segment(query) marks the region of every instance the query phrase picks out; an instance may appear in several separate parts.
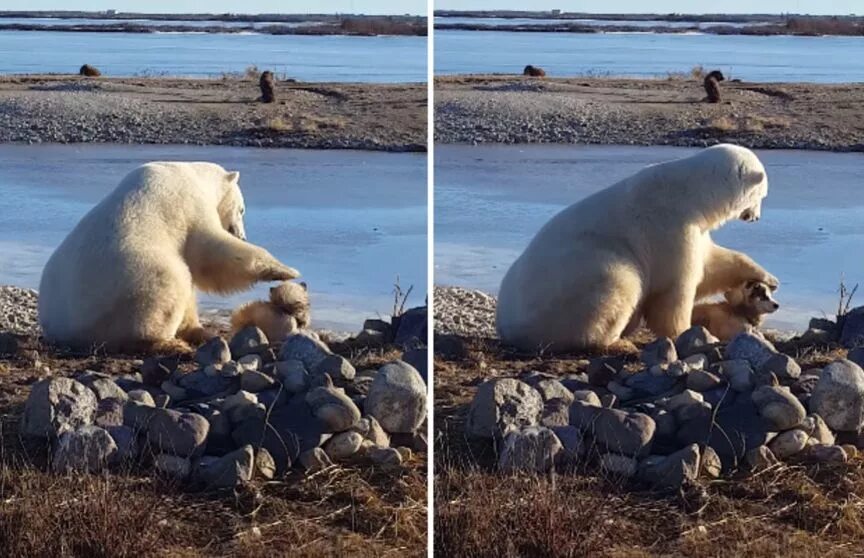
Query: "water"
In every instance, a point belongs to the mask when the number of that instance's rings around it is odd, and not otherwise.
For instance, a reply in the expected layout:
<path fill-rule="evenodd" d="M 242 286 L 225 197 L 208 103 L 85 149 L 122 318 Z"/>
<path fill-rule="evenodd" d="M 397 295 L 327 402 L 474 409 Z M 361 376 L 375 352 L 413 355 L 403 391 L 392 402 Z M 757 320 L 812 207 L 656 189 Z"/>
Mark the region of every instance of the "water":
<path fill-rule="evenodd" d="M 52 252 L 85 213 L 117 185 L 124 175 L 141 163 L 153 160 L 208 160 L 241 172 L 240 182 L 247 205 L 245 224 L 249 240 L 269 250 L 281 261 L 300 270 L 311 291 L 313 325 L 343 331 L 358 331 L 366 317 L 389 314 L 392 308 L 392 286 L 398 274 L 402 287 L 415 286 L 409 303 L 423 304 L 426 288 L 426 179 L 424 154 L 395 154 L 355 151 L 330 151 L 178 146 L 54 145 L 30 146 L 0 144 L 0 283 L 37 288 L 43 266 Z M 229 309 L 244 301 L 266 297 L 268 284 L 261 284 L 252 291 L 227 297 L 200 296 L 200 305 L 203 309 Z"/>
<path fill-rule="evenodd" d="M 741 36 L 737 35 L 722 36 L 707 34 L 602 33 L 598 34 L 483 31 L 437 31 L 435 35 L 435 74 L 496 73 L 519 73 L 526 64 L 543 67 L 550 76 L 567 76 L 591 74 L 637 77 L 664 77 L 670 72 L 688 72 L 695 66 L 721 70 L 727 78 L 738 78 L 746 81 L 843 83 L 864 81 L 864 57 L 857 54 L 864 51 L 864 37 Z"/>
<path fill-rule="evenodd" d="M 632 20 L 572 19 L 563 19 L 505 18 L 495 17 L 481 18 L 459 17 L 443 17 L 439 16 L 434 19 L 435 24 L 470 24 L 494 26 L 501 25 L 519 26 L 526 25 L 541 25 L 576 24 L 590 26 L 630 26 L 646 28 L 660 26 L 675 28 L 697 27 L 702 29 L 713 26 L 745 27 L 764 24 L 764 22 L 705 22 L 683 21 L 643 20 Z"/>
<path fill-rule="evenodd" d="M 607 146 L 463 146 L 436 145 L 435 228 L 435 284 L 463 286 L 496 293 L 504 273 L 543 224 L 564 207 L 631 174 L 649 164 L 686 156 L 698 151 L 690 148 Z M 731 222 L 713 234 L 716 243 L 747 253 L 782 281 L 776 296 L 782 307 L 765 322 L 780 329 L 804 330 L 810 316 L 832 316 L 837 311 L 839 282 L 843 276 L 848 286 L 861 282 L 864 289 L 864 258 L 860 257 L 864 238 L 864 199 L 860 177 L 864 155 L 801 151 L 759 151 L 759 156 L 767 168 L 770 186 L 759 223 Z M 860 294 L 856 303 L 864 303 Z"/>
<path fill-rule="evenodd" d="M 390 36 L 367 37 L 332 35 L 316 36 L 256 34 L 158 33 L 153 34 L 88 32 L 62 33 L 47 31 L 0 31 L 0 74 L 19 73 L 77 73 L 82 64 L 87 63 L 95 66 L 108 76 L 161 75 L 200 77 L 216 77 L 226 72 L 243 72 L 250 64 L 304 81 L 385 82 L 426 82 L 426 37 Z"/>
<path fill-rule="evenodd" d="M 89 25 L 140 24 L 158 26 L 230 27 L 251 27 L 258 28 L 275 25 L 289 27 L 298 27 L 319 25 L 323 23 L 315 21 L 291 22 L 258 22 L 236 21 L 200 20 L 155 20 L 143 18 L 129 19 L 100 19 L 78 18 L 10 18 L 1 17 L 0 24 L 9 24 L 39 25 L 54 26 Z"/>

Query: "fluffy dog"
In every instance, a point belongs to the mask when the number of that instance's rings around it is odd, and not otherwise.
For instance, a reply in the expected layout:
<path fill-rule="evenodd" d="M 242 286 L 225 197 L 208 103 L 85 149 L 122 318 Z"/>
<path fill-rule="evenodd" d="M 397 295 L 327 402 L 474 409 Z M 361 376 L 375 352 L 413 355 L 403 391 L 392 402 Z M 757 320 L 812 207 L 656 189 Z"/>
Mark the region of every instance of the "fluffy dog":
<path fill-rule="evenodd" d="M 727 341 L 742 332 L 758 327 L 762 324 L 765 315 L 775 312 L 780 306 L 772 296 L 770 287 L 759 281 L 749 281 L 724 293 L 725 301 L 720 302 L 699 304 L 694 307 L 691 324 L 703 326 L 722 341 Z"/>
<path fill-rule="evenodd" d="M 306 283 L 283 282 L 279 285 L 270 289 L 269 301 L 259 300 L 245 304 L 233 312 L 231 318 L 232 333 L 249 326 L 255 326 L 261 329 L 271 342 L 279 341 L 298 330 L 309 327 L 310 321 L 310 306 Z"/>

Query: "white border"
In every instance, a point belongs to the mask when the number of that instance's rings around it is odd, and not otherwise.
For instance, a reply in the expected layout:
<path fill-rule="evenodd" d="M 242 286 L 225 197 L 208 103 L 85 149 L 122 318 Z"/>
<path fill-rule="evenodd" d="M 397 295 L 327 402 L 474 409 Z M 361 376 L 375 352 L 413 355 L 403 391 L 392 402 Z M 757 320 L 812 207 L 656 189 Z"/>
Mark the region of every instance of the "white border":
<path fill-rule="evenodd" d="M 427 557 L 433 558 L 434 546 L 434 422 L 434 218 L 434 14 L 434 0 L 427 0 L 427 290 L 428 350 L 427 375 Z"/>

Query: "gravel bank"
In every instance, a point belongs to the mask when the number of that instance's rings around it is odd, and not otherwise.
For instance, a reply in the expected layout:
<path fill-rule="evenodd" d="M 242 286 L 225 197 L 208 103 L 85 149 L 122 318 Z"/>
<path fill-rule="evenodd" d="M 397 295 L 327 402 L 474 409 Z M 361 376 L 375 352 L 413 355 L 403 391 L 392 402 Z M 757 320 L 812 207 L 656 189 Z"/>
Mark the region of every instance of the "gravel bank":
<path fill-rule="evenodd" d="M 265 104 L 256 101 L 260 95 L 256 80 L 235 78 L 219 79 L 135 78 L 84 78 L 52 75 L 48 76 L 0 76 L 0 142 L 51 143 L 108 142 L 114 143 L 219 145 L 296 148 L 334 148 L 391 151 L 426 151 L 426 84 L 358 84 L 277 82 L 277 103 Z"/>
<path fill-rule="evenodd" d="M 722 83 L 723 103 L 715 104 L 702 103 L 705 93 L 700 79 L 645 80 L 608 78 L 570 78 L 536 79 L 511 76 L 454 76 L 437 78 L 435 84 L 435 139 L 442 143 L 563 143 L 684 146 L 703 147 L 722 142 L 731 142 L 753 148 L 774 148 L 843 151 L 864 151 L 864 84 L 765 84 L 726 82 Z"/>
<path fill-rule="evenodd" d="M 434 311 L 435 321 L 434 328 L 436 334 L 449 334 L 475 338 L 493 338 L 498 337 L 495 329 L 495 314 L 497 301 L 493 296 L 481 291 L 457 287 L 449 287 L 435 286 L 434 291 Z"/>
<path fill-rule="evenodd" d="M 0 332 L 9 332 L 21 334 L 35 334 L 39 331 L 37 316 L 37 292 L 31 289 L 27 289 L 11 286 L 0 286 Z"/>

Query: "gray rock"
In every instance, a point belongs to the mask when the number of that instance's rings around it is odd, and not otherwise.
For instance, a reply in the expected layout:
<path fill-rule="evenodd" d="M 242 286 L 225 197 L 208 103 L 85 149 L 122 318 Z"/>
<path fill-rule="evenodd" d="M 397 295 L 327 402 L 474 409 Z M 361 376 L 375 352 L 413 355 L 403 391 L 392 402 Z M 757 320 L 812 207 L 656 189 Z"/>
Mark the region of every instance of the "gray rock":
<path fill-rule="evenodd" d="M 276 376 L 289 393 L 302 393 L 308 388 L 309 384 L 308 372 L 301 361 L 297 360 L 281 361 L 276 363 L 275 368 Z"/>
<path fill-rule="evenodd" d="M 213 337 L 198 348 L 195 354 L 195 362 L 204 367 L 214 364 L 219 364 L 227 362 L 231 360 L 231 352 L 227 342 L 220 337 Z M 142 370 L 146 383 L 148 374 Z"/>
<path fill-rule="evenodd" d="M 66 473 L 71 472 L 99 472 L 112 461 L 117 450 L 117 446 L 110 434 L 103 428 L 93 425 L 85 425 L 74 431 L 66 431 L 58 439 L 52 462 L 52 469 L 56 472 Z"/>
<path fill-rule="evenodd" d="M 247 326 L 236 333 L 231 339 L 229 346 L 231 355 L 235 359 L 239 359 L 250 354 L 257 354 L 268 346 L 269 341 L 263 331 L 254 326 Z"/>
<path fill-rule="evenodd" d="M 396 448 L 371 448 L 367 454 L 369 458 L 373 463 L 386 467 L 397 467 L 401 465 L 403 460 L 402 455 Z"/>
<path fill-rule="evenodd" d="M 741 359 L 742 360 L 728 360 L 720 362 L 716 365 L 716 369 L 729 383 L 732 389 L 738 392 L 748 392 L 752 390 L 754 386 L 754 373 L 749 361 Z"/>
<path fill-rule="evenodd" d="M 686 358 L 681 361 L 685 366 L 687 370 L 691 372 L 696 371 L 703 370 L 707 369 L 709 362 L 705 354 L 697 353 Z"/>
<path fill-rule="evenodd" d="M 324 449 L 330 459 L 335 462 L 348 459 L 356 454 L 360 449 L 365 438 L 358 432 L 352 431 L 338 433 L 325 443 Z"/>
<path fill-rule="evenodd" d="M 745 456 L 746 463 L 755 471 L 760 471 L 777 465 L 779 462 L 776 457 L 767 446 L 759 446 L 748 451 Z"/>
<path fill-rule="evenodd" d="M 806 447 L 809 436 L 806 432 L 800 429 L 792 429 L 780 433 L 769 442 L 768 447 L 777 458 L 782 459 L 792 456 L 800 452 Z"/>
<path fill-rule="evenodd" d="M 161 384 L 160 388 L 170 397 L 172 401 L 180 402 L 188 398 L 186 390 L 170 381 L 166 381 Z"/>
<path fill-rule="evenodd" d="M 669 398 L 666 402 L 666 406 L 667 410 L 674 412 L 684 407 L 700 404 L 704 402 L 704 396 L 700 393 L 689 389 Z"/>
<path fill-rule="evenodd" d="M 312 332 L 303 330 L 286 337 L 280 350 L 279 357 L 280 361 L 296 360 L 302 362 L 307 371 L 313 370 L 325 359 L 332 354 L 329 348 Z"/>
<path fill-rule="evenodd" d="M 655 432 L 656 426 L 650 416 L 640 413 L 630 413 L 615 409 L 587 406 L 580 403 L 575 403 L 571 406 L 570 413 L 571 425 L 575 426 L 585 433 L 590 433 L 596 441 L 608 450 L 615 453 L 626 455 L 641 455 L 648 452 Z"/>
<path fill-rule="evenodd" d="M 641 394 L 652 396 L 657 396 L 665 393 L 671 390 L 677 383 L 677 379 L 668 375 L 657 375 L 648 371 L 642 371 L 628 377 L 625 384 Z"/>
<path fill-rule="evenodd" d="M 634 399 L 643 393 L 629 387 L 625 386 L 615 381 L 611 381 L 607 384 L 607 388 L 619 401 L 625 402 Z"/>
<path fill-rule="evenodd" d="M 839 341 L 844 348 L 851 349 L 864 345 L 864 305 L 853 309 L 846 314 L 842 320 L 842 328 Z"/>
<path fill-rule="evenodd" d="M 87 383 L 88 387 L 96 394 L 98 400 L 102 400 L 110 398 L 125 401 L 128 397 L 127 393 L 123 390 L 111 379 L 99 378 Z"/>
<path fill-rule="evenodd" d="M 812 411 L 820 415 L 833 430 L 850 432 L 859 431 L 864 427 L 864 370 L 854 363 L 848 360 L 841 359 L 830 364 L 824 368 L 810 400 L 810 407 Z"/>
<path fill-rule="evenodd" d="M 236 384 L 231 379 L 216 375 L 209 374 L 204 370 L 199 370 L 183 375 L 176 380 L 176 384 L 185 391 L 185 398 L 211 397 L 236 388 Z M 163 385 L 163 390 L 167 392 L 175 400 L 182 400 L 179 393 L 173 393 Z"/>
<path fill-rule="evenodd" d="M 246 407 L 252 406 L 253 407 L 258 405 L 258 399 L 256 394 L 243 390 L 241 390 L 225 398 L 222 402 L 221 407 L 221 411 L 231 417 L 233 422 L 237 422 L 233 417 L 234 413 Z"/>
<path fill-rule="evenodd" d="M 569 411 L 570 405 L 564 399 L 553 399 L 545 403 L 543 412 L 540 421 L 541 425 L 546 427 L 563 426 L 569 425 Z"/>
<path fill-rule="evenodd" d="M 845 463 L 848 459 L 848 455 L 843 447 L 835 445 L 828 445 L 816 444 L 807 448 L 805 455 L 810 460 L 823 463 Z"/>
<path fill-rule="evenodd" d="M 544 401 L 545 402 L 555 399 L 563 400 L 568 405 L 574 401 L 574 395 L 559 381 L 552 379 L 545 379 L 536 383 L 534 387 L 540 394 Z"/>
<path fill-rule="evenodd" d="M 138 439 L 136 434 L 130 427 L 122 426 L 109 426 L 105 428 L 115 443 L 117 450 L 110 459 L 110 464 L 126 463 L 130 463 L 135 461 L 138 455 Z"/>
<path fill-rule="evenodd" d="M 602 406 L 601 401 L 597 394 L 593 391 L 587 390 L 580 390 L 572 392 L 573 398 L 573 402 L 578 401 L 584 404 L 598 407 Z"/>
<path fill-rule="evenodd" d="M 255 458 L 253 447 L 249 444 L 244 446 L 221 457 L 204 456 L 198 462 L 194 471 L 194 479 L 207 489 L 215 489 L 232 488 L 244 482 L 251 480 Z"/>
<path fill-rule="evenodd" d="M 688 389 L 700 392 L 708 391 L 714 389 L 723 385 L 723 380 L 717 376 L 709 372 L 702 370 L 692 371 L 687 377 L 686 384 Z"/>
<path fill-rule="evenodd" d="M 122 400 L 110 398 L 99 401 L 94 421 L 96 425 L 104 428 L 110 426 L 118 426 L 124 424 L 125 403 Z"/>
<path fill-rule="evenodd" d="M 469 409 L 466 428 L 469 435 L 484 438 L 493 438 L 502 436 L 512 429 L 538 425 L 543 409 L 543 400 L 538 392 L 525 383 L 509 378 L 501 378 L 488 381 L 480 385 Z"/>
<path fill-rule="evenodd" d="M 313 473 L 334 465 L 323 449 L 317 447 L 306 451 L 300 454 L 298 459 L 301 467 L 308 473 Z"/>
<path fill-rule="evenodd" d="M 266 374 L 265 373 L 251 370 L 242 373 L 240 377 L 240 385 L 241 389 L 250 392 L 255 393 L 269 389 L 275 384 L 275 380 Z"/>
<path fill-rule="evenodd" d="M 409 309 L 399 316 L 393 318 L 393 326 L 396 331 L 394 338 L 394 344 L 408 348 L 414 348 L 420 345 L 428 345 L 428 314 L 426 305 Z"/>
<path fill-rule="evenodd" d="M 187 458 L 169 454 L 160 454 L 155 456 L 153 463 L 154 468 L 159 474 L 177 481 L 182 481 L 189 477 L 192 467 L 191 460 Z"/>
<path fill-rule="evenodd" d="M 332 354 L 324 358 L 312 371 L 312 376 L 320 376 L 326 374 L 335 382 L 337 383 L 353 380 L 356 375 L 356 371 L 353 365 L 346 359 L 340 355 Z"/>
<path fill-rule="evenodd" d="M 257 354 L 247 354 L 237 360 L 237 364 L 240 369 L 244 371 L 260 371 L 263 367 L 262 357 Z"/>
<path fill-rule="evenodd" d="M 701 453 L 700 468 L 700 472 L 704 475 L 710 478 L 718 478 L 722 472 L 722 462 L 716 451 L 710 446 L 704 446 Z"/>
<path fill-rule="evenodd" d="M 513 431 L 506 435 L 499 458 L 499 469 L 504 472 L 522 472 L 547 473 L 553 469 L 559 452 L 564 448 L 553 431 L 544 427 L 534 426 L 518 431 Z"/>
<path fill-rule="evenodd" d="M 145 429 L 157 407 L 152 407 L 129 400 L 124 406 L 123 413 L 123 424 L 129 427 L 137 433 Z"/>
<path fill-rule="evenodd" d="M 327 432 L 342 432 L 351 428 L 357 424 L 361 417 L 361 412 L 354 402 L 341 391 L 335 388 L 319 387 L 313 389 L 306 393 L 305 400 L 312 410 L 313 415 L 317 417 L 325 426 Z"/>
<path fill-rule="evenodd" d="M 565 465 L 574 465 L 580 461 L 585 455 L 587 451 L 587 445 L 584 434 L 577 427 L 569 426 L 557 426 L 551 428 L 552 432 L 556 435 L 562 446 L 559 456 Z"/>
<path fill-rule="evenodd" d="M 150 386 L 157 387 L 170 378 L 174 369 L 157 357 L 149 357 L 143 361 L 141 373 L 143 383 Z"/>
<path fill-rule="evenodd" d="M 672 362 L 678 360 L 677 350 L 672 340 L 666 337 L 662 337 L 647 345 L 643 349 L 640 356 L 641 361 L 648 367 L 658 364 L 667 364 Z"/>
<path fill-rule="evenodd" d="M 630 478 L 636 475 L 638 468 L 638 462 L 635 458 L 612 453 L 607 453 L 599 455 L 598 464 L 602 471 L 609 475 L 626 478 Z"/>
<path fill-rule="evenodd" d="M 146 427 L 146 439 L 150 446 L 162 452 L 183 457 L 188 457 L 200 453 L 206 441 L 209 430 L 209 421 L 200 415 L 192 413 L 182 413 L 178 411 L 168 409 L 154 408 Z"/>
<path fill-rule="evenodd" d="M 269 480 L 276 477 L 277 471 L 275 460 L 267 449 L 262 447 L 258 449 L 255 455 L 255 473 L 259 476 Z"/>
<path fill-rule="evenodd" d="M 705 328 L 701 326 L 693 326 L 678 337 L 675 342 L 676 350 L 680 358 L 685 358 L 708 349 L 719 340 L 714 336 Z"/>
<path fill-rule="evenodd" d="M 779 353 L 770 357 L 759 369 L 759 373 L 772 373 L 782 382 L 784 382 L 796 379 L 801 375 L 801 368 L 794 359 L 787 355 Z"/>
<path fill-rule="evenodd" d="M 767 422 L 770 428 L 775 431 L 781 431 L 791 429 L 801 425 L 807 415 L 804 407 L 788 388 L 777 386 L 761 386 L 753 392 L 752 399 L 757 408 L 759 413 Z"/>
<path fill-rule="evenodd" d="M 623 359 L 615 357 L 601 357 L 590 360 L 587 370 L 587 374 L 590 384 L 600 387 L 604 387 L 617 376 L 623 367 Z"/>
<path fill-rule="evenodd" d="M 156 405 L 155 401 L 153 397 L 148 391 L 144 390 L 133 390 L 128 393 L 128 399 L 136 402 L 146 406 L 155 407 Z"/>
<path fill-rule="evenodd" d="M 860 346 L 853 349 L 849 350 L 846 358 L 854 363 L 860 367 L 864 367 L 864 346 Z"/>
<path fill-rule="evenodd" d="M 819 414 L 813 414 L 808 416 L 802 424 L 802 429 L 806 431 L 809 436 L 818 442 L 824 445 L 832 445 L 836 443 L 836 438 L 834 434 Z"/>
<path fill-rule="evenodd" d="M 655 434 L 657 437 L 674 438 L 677 431 L 677 422 L 674 414 L 662 409 L 657 409 L 651 416 L 654 421 L 656 426 L 655 430 Z"/>
<path fill-rule="evenodd" d="M 395 361 L 381 366 L 372 383 L 364 405 L 366 413 L 374 417 L 388 433 L 407 433 L 415 431 L 425 420 L 427 412 L 427 395 L 426 386 L 416 369 L 401 361 Z"/>
<path fill-rule="evenodd" d="M 422 348 L 411 349 L 404 352 L 401 359 L 416 369 L 426 383 L 428 380 L 428 349 L 424 347 Z"/>
<path fill-rule="evenodd" d="M 21 435 L 37 437 L 57 437 L 64 433 L 93 423 L 97 407 L 97 399 L 94 393 L 84 385 L 69 378 L 58 377 L 46 379 L 34 384 L 26 402 L 20 425 Z"/>
<path fill-rule="evenodd" d="M 758 370 L 770 360 L 777 352 L 773 345 L 768 341 L 759 335 L 753 333 L 745 332 L 739 334 L 733 338 L 726 348 L 726 356 L 728 360 L 747 360 L 754 369 Z"/>
<path fill-rule="evenodd" d="M 360 433 L 364 439 L 371 441 L 376 447 L 388 447 L 390 444 L 390 438 L 375 418 L 371 416 L 367 416 L 362 418 L 353 429 L 356 432 Z"/>
<path fill-rule="evenodd" d="M 691 444 L 684 448 L 667 456 L 652 456 L 646 459 L 640 464 L 639 473 L 640 479 L 658 489 L 678 489 L 686 484 L 695 483 L 700 470 L 700 453 L 698 444 Z"/>

